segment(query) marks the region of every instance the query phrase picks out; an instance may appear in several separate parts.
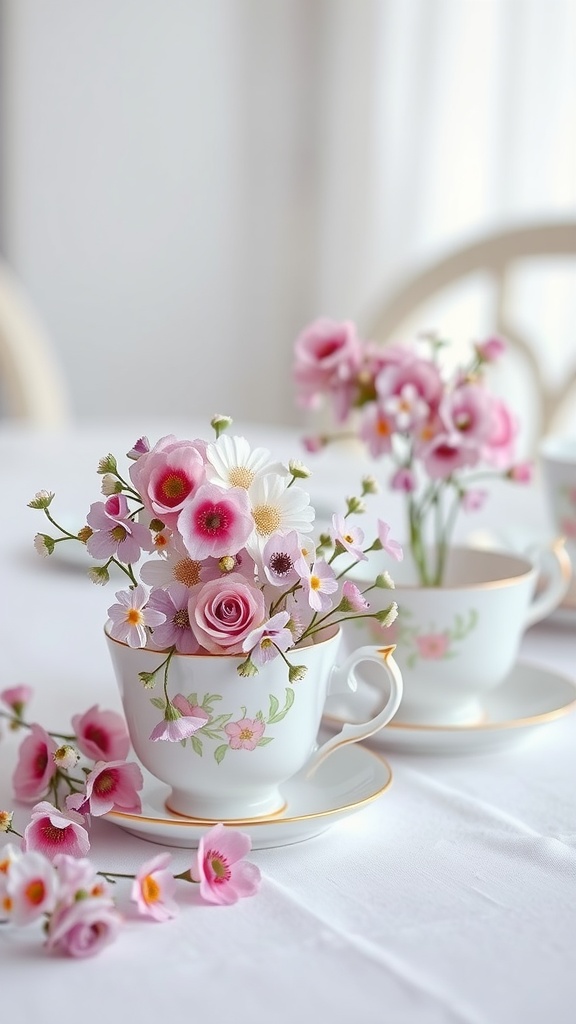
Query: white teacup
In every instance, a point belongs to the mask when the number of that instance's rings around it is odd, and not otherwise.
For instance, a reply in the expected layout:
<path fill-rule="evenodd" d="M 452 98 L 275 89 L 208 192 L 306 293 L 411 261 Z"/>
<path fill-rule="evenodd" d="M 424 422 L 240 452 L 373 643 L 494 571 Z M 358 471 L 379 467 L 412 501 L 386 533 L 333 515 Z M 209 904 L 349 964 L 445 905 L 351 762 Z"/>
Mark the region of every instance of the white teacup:
<path fill-rule="evenodd" d="M 576 565 L 576 437 L 549 436 L 542 441 L 539 452 L 545 493 L 551 518 L 553 529 L 565 538 L 567 551 L 574 569 Z M 572 583 L 564 603 L 576 609 L 576 578 L 573 577 Z"/>
<path fill-rule="evenodd" d="M 482 697 L 503 682 L 515 663 L 521 638 L 526 628 L 550 613 L 561 601 L 570 580 L 570 563 L 560 542 L 551 549 L 540 549 L 542 568 L 527 558 L 505 553 L 454 547 L 449 554 L 444 584 L 439 587 L 421 587 L 409 556 L 395 568 L 395 591 L 371 590 L 367 596 L 374 611 L 386 607 L 393 595 L 399 606 L 398 620 L 391 628 L 396 644 L 395 658 L 402 672 L 404 693 L 397 720 L 410 724 L 461 724 L 482 721 Z M 343 624 L 343 652 L 373 640 L 373 620 L 350 620 Z M 368 669 L 362 669 L 363 680 L 373 688 L 378 684 Z M 375 554 L 370 564 L 370 580 L 377 566 Z"/>
<path fill-rule="evenodd" d="M 402 679 L 393 657 L 394 646 L 362 646 L 337 667 L 336 658 L 341 634 L 333 627 L 318 642 L 287 652 L 290 663 L 308 668 L 302 680 L 289 684 L 287 665 L 281 657 L 267 663 L 256 676 L 240 677 L 236 668 L 245 656 L 173 655 L 164 681 L 164 669 L 157 674 L 154 688 L 146 687 L 138 673 L 153 673 L 166 659 L 166 653 L 131 648 L 105 634 L 120 691 L 131 740 L 138 759 L 153 775 L 172 787 L 166 805 L 175 813 L 210 820 L 245 819 L 281 813 L 284 803 L 280 786 L 299 772 L 309 776 L 324 758 L 343 745 L 365 739 L 385 726 L 397 711 L 402 695 Z M 367 722 L 343 725 L 342 731 L 318 747 L 317 737 L 328 694 L 356 691 L 358 666 L 370 662 L 386 695 L 385 703 Z M 166 696 L 189 714 L 204 718 L 200 728 L 184 741 L 150 740 L 152 732 L 165 718 Z"/>

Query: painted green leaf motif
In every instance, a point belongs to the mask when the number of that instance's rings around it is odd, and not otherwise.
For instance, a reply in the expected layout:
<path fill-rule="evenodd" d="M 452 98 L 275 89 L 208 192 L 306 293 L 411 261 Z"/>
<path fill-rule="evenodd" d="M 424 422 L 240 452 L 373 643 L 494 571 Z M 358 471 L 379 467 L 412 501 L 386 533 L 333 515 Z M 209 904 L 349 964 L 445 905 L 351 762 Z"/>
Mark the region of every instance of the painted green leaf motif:
<path fill-rule="evenodd" d="M 232 716 L 231 714 L 222 714 L 217 716 L 216 716 L 209 721 L 206 725 L 212 730 L 221 730 L 228 722 Z"/>
<path fill-rule="evenodd" d="M 201 740 L 194 734 L 191 738 L 191 743 L 194 750 L 197 755 L 202 756 L 203 752 L 203 748 Z"/>
<path fill-rule="evenodd" d="M 257 741 L 257 746 L 264 746 L 270 743 L 275 738 L 273 737 L 262 737 Z"/>
<path fill-rule="evenodd" d="M 294 701 L 294 690 L 288 687 L 285 689 L 286 697 L 285 703 L 282 709 L 268 719 L 268 724 L 274 724 L 282 720 L 288 712 Z"/>
<path fill-rule="evenodd" d="M 270 707 L 269 705 L 268 721 L 272 720 L 278 711 L 279 707 L 279 701 L 272 693 L 269 697 Z"/>
<path fill-rule="evenodd" d="M 190 693 L 186 698 L 190 705 L 194 707 L 198 706 L 198 697 L 197 693 Z"/>
<path fill-rule="evenodd" d="M 156 707 L 163 711 L 165 710 L 166 704 L 165 700 L 163 698 L 155 697 L 150 699 L 151 703 Z"/>
<path fill-rule="evenodd" d="M 222 761 L 228 749 L 229 749 L 228 744 L 223 744 L 215 749 L 214 754 L 214 758 L 219 765 Z"/>

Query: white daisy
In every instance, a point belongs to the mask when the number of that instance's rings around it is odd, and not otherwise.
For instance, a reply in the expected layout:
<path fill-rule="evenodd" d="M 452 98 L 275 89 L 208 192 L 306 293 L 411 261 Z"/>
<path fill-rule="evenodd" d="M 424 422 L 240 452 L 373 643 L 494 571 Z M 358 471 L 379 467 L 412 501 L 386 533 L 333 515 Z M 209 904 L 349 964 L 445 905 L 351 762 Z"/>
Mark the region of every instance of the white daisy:
<path fill-rule="evenodd" d="M 162 557 L 145 562 L 140 568 L 139 573 L 141 580 L 149 586 L 155 588 L 165 588 L 176 582 L 190 587 L 200 582 L 202 578 L 201 563 L 192 559 L 182 544 L 173 539 L 163 553 Z"/>
<path fill-rule="evenodd" d="M 248 442 L 244 437 L 236 436 L 231 437 L 224 434 L 206 448 L 206 474 L 209 481 L 224 488 L 235 487 L 249 488 L 257 477 L 264 472 L 275 472 L 288 476 L 287 469 L 280 464 L 271 462 L 270 452 L 264 448 L 251 449 Z"/>
<path fill-rule="evenodd" d="M 259 561 L 265 544 L 273 533 L 287 533 L 293 530 L 300 534 L 311 532 L 316 511 L 311 505 L 308 493 L 297 486 L 288 487 L 287 478 L 272 472 L 256 477 L 248 492 L 248 496 L 255 525 L 254 530 L 246 544 L 246 548 L 253 558 Z"/>

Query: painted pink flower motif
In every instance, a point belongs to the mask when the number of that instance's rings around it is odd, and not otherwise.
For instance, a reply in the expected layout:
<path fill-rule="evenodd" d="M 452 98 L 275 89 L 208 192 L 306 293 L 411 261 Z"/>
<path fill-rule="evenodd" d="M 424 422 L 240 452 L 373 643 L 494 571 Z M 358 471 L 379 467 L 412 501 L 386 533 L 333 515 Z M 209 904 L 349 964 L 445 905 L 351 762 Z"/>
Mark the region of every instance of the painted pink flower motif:
<path fill-rule="evenodd" d="M 470 488 L 463 493 L 462 500 L 462 507 L 465 512 L 475 512 L 482 508 L 488 496 L 488 492 L 484 489 L 480 489 Z"/>
<path fill-rule="evenodd" d="M 0 698 L 18 717 L 22 716 L 26 704 L 31 700 L 34 691 L 31 687 L 25 684 L 20 684 L 13 687 L 4 689 L 0 694 Z"/>
<path fill-rule="evenodd" d="M 349 580 L 345 580 L 342 589 L 342 598 L 347 604 L 350 610 L 356 613 L 363 613 L 370 607 L 369 603 L 364 597 L 356 584 Z"/>
<path fill-rule="evenodd" d="M 107 813 L 112 809 L 129 813 L 141 813 L 141 802 L 138 792 L 143 786 L 143 777 L 139 766 L 133 762 L 117 761 L 112 762 L 98 761 L 86 778 L 85 792 L 74 794 L 68 797 L 66 802 L 69 809 L 78 811 L 82 814 L 90 814 L 94 816 L 100 816 Z"/>
<path fill-rule="evenodd" d="M 183 694 L 179 693 L 172 698 L 172 703 L 180 712 L 182 716 L 198 718 L 204 724 L 210 720 L 210 715 L 199 705 L 192 705 Z"/>
<path fill-rule="evenodd" d="M 261 877 L 258 866 L 242 860 L 251 849 L 251 840 L 247 834 L 229 828 L 218 823 L 200 838 L 198 849 L 190 869 L 191 878 L 200 883 L 200 895 L 206 901 L 219 904 L 233 904 L 241 898 L 254 895 L 259 888 Z"/>
<path fill-rule="evenodd" d="M 206 583 L 193 589 L 189 601 L 188 608 L 191 627 L 200 645 L 211 654 L 225 653 L 232 654 L 242 652 L 243 641 L 252 630 L 263 623 L 266 613 L 264 598 L 262 592 L 250 583 L 241 574 L 233 573 L 226 577 Z"/>
<path fill-rule="evenodd" d="M 252 719 L 244 718 L 235 722 L 229 722 L 225 727 L 225 731 L 229 739 L 229 746 L 233 749 L 239 750 L 243 749 L 251 751 L 255 749 L 263 735 L 265 730 L 265 724 L 263 720 L 259 718 Z"/>
<path fill-rule="evenodd" d="M 82 857 L 89 851 L 90 843 L 83 816 L 72 810 L 61 811 L 45 800 L 33 807 L 30 821 L 24 831 L 22 846 L 25 851 L 35 850 L 51 860 L 58 853 L 65 853 L 74 857 Z"/>
<path fill-rule="evenodd" d="M 381 520 L 377 520 L 378 536 L 383 550 L 396 561 L 401 561 L 403 558 L 403 550 L 401 545 L 396 541 L 390 538 L 390 525 Z"/>
<path fill-rule="evenodd" d="M 170 853 L 162 853 L 148 860 L 139 868 L 131 888 L 131 900 L 136 904 L 139 914 L 160 922 L 173 918 L 178 912 L 178 906 L 174 898 L 177 883 L 169 868 L 172 859 Z"/>
<path fill-rule="evenodd" d="M 302 587 L 303 592 L 307 597 L 309 605 L 315 612 L 326 612 L 332 607 L 333 603 L 332 595 L 338 590 L 338 584 L 334 570 L 322 559 L 317 559 L 310 568 L 305 558 L 301 558 L 295 565 L 301 577 Z"/>
<path fill-rule="evenodd" d="M 108 609 L 108 614 L 111 624 L 108 628 L 109 633 L 112 638 L 126 643 L 133 648 L 145 647 L 148 639 L 147 626 L 155 627 L 162 624 L 165 620 L 165 614 L 147 607 L 149 591 L 142 583 L 131 589 L 115 593 L 118 602 Z"/>
<path fill-rule="evenodd" d="M 254 523 L 246 490 L 240 487 L 232 487 L 225 490 L 215 484 L 203 484 L 184 508 L 178 519 L 178 529 L 191 558 L 201 560 L 211 556 L 218 558 L 227 555 L 233 555 L 244 547 L 254 528 Z"/>
<path fill-rule="evenodd" d="M 25 802 L 34 801 L 46 794 L 50 783 L 57 770 L 53 757 L 59 746 L 40 725 L 33 724 L 28 735 L 20 745 L 17 762 L 12 781 L 16 799 Z"/>
<path fill-rule="evenodd" d="M 348 321 L 337 322 L 328 318 L 318 318 L 302 331 L 295 342 L 294 375 L 299 403 L 306 407 L 316 406 L 322 393 L 329 393 L 333 401 L 337 418 L 342 421 L 350 410 L 356 389 L 355 377 L 361 365 L 362 346 L 354 324 Z"/>
<path fill-rule="evenodd" d="M 460 435 L 439 434 L 426 445 L 424 445 L 419 453 L 421 457 L 426 471 L 432 480 L 438 480 L 445 479 L 461 468 L 475 466 L 479 460 L 480 454 L 478 446 L 474 444 L 470 444 Z"/>
<path fill-rule="evenodd" d="M 323 449 L 327 443 L 325 438 L 319 435 L 315 435 L 313 436 L 307 436 L 302 439 L 302 443 L 306 451 L 313 454 L 317 453 Z"/>
<path fill-rule="evenodd" d="M 432 633 L 424 635 L 416 636 L 415 640 L 419 655 L 424 659 L 431 660 L 436 660 L 441 659 L 446 656 L 449 648 L 450 639 L 448 633 Z"/>
<path fill-rule="evenodd" d="M 257 667 L 261 667 L 268 662 L 278 656 L 280 651 L 285 652 L 294 644 L 294 638 L 290 630 L 286 627 L 290 617 L 288 611 L 282 611 L 274 615 L 261 626 L 250 632 L 243 642 L 243 650 L 250 653 L 251 660 Z"/>
<path fill-rule="evenodd" d="M 130 468 L 130 477 L 146 508 L 152 516 L 160 519 L 163 523 L 171 528 L 175 528 L 180 513 L 185 505 L 193 496 L 204 481 L 206 473 L 203 457 L 193 442 L 183 440 L 179 441 L 174 435 L 167 435 L 159 440 L 149 452 L 142 453 Z"/>
<path fill-rule="evenodd" d="M 126 496 L 122 494 L 113 494 L 104 502 L 96 502 L 91 505 L 86 520 L 93 532 L 86 542 L 87 551 L 94 559 L 106 559 L 113 555 L 126 564 L 137 562 L 143 549 L 150 550 L 151 536 L 147 527 L 130 519 L 130 512 Z"/>
<path fill-rule="evenodd" d="M 196 654 L 199 649 L 199 644 L 191 629 L 188 611 L 189 588 L 181 584 L 172 584 L 169 588 L 153 590 L 148 603 L 148 607 L 164 614 L 166 620 L 154 628 L 151 645 L 159 650 L 163 650 L 174 646 L 179 653 L 186 654 Z"/>
<path fill-rule="evenodd" d="M 302 547 L 298 533 L 290 530 L 287 534 L 273 533 L 264 546 L 262 553 L 262 562 L 265 576 L 272 585 L 286 588 L 299 581 L 299 575 L 295 568 L 295 564 L 302 554 Z"/>
<path fill-rule="evenodd" d="M 206 723 L 205 713 L 202 709 L 202 715 L 195 715 L 188 711 L 182 712 L 174 702 L 169 702 L 166 706 L 164 717 L 153 729 L 149 739 L 155 741 L 179 742 L 188 738 Z"/>
<path fill-rule="evenodd" d="M 72 724 L 76 737 L 76 742 L 79 749 L 86 757 L 95 761 L 109 761 L 126 760 L 130 747 L 130 739 L 126 724 L 122 716 L 114 711 L 102 711 L 95 705 L 82 714 L 76 714 L 72 716 Z"/>
<path fill-rule="evenodd" d="M 364 552 L 362 548 L 364 541 L 364 533 L 362 529 L 358 527 L 354 527 L 349 525 L 343 515 L 334 514 L 332 518 L 332 537 L 335 542 L 340 544 L 343 548 L 349 552 L 356 561 L 362 561 L 367 560 L 367 556 Z"/>
<path fill-rule="evenodd" d="M 58 906 L 49 919 L 46 934 L 46 946 L 48 950 L 75 957 L 85 957 L 95 955 L 116 938 L 121 926 L 122 918 L 109 897 L 86 897 L 69 904 L 65 903 Z"/>
<path fill-rule="evenodd" d="M 32 851 L 23 854 L 9 864 L 4 891 L 4 903 L 8 911 L 9 920 L 14 924 L 20 926 L 30 924 L 53 910 L 56 902 L 57 884 L 56 874 L 50 861 L 39 853 Z"/>

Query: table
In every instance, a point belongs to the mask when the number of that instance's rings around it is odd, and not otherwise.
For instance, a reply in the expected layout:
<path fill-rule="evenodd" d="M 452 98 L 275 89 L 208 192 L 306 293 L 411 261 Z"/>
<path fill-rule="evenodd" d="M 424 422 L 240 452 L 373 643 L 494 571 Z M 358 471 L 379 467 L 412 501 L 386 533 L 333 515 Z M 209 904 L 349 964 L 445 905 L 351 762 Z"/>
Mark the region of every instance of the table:
<path fill-rule="evenodd" d="M 12 1022 L 78 1020 L 88 1024 L 127 1017 L 145 1024 L 207 1018 L 253 1024 L 270 1020 L 284 1024 L 298 1019 L 426 1024 L 529 1024 L 573 1022 L 576 997 L 576 714 L 569 714 L 535 731 L 525 743 L 494 752 L 464 756 L 388 753 L 394 784 L 377 800 L 314 839 L 281 848 L 251 851 L 264 876 L 260 893 L 231 907 L 202 906 L 193 890 L 177 919 L 161 926 L 129 916 L 116 942 L 94 958 L 82 961 L 47 956 L 42 949 L 38 928 L 0 928 L 0 988 L 3 1017 Z M 196 425 L 122 422 L 88 424 L 69 433 L 47 434 L 8 424 L 0 429 L 2 621 L 0 689 L 24 681 L 36 689 L 30 716 L 50 729 L 68 727 L 71 714 L 95 704 L 120 711 L 120 702 L 100 630 L 113 589 L 93 586 L 72 563 L 39 559 L 31 544 L 44 516 L 25 507 L 40 487 L 57 491 L 57 508 L 71 521 L 99 497 L 95 463 L 110 450 L 121 455 L 145 429 L 153 440 L 172 429 L 180 436 L 197 436 Z M 521 656 L 576 679 L 574 622 L 552 618 L 526 633 Z M 130 872 L 160 849 L 101 820 L 93 820 L 91 856 L 100 868 Z M 545 511 L 538 482 L 529 493 L 508 489 L 497 497 L 489 528 L 503 520 L 546 533 Z M 354 483 L 344 471 L 359 468 L 351 452 L 318 456 L 318 491 L 324 501 L 353 491 Z M 21 735 L 5 732 L 0 744 L 0 808 L 16 806 L 15 825 L 24 825 L 28 811 L 11 800 L 11 776 Z M 253 442 L 267 440 L 280 457 L 301 456 L 295 432 L 258 428 L 246 433 Z M 186 868 L 191 852 L 174 849 L 175 871 Z"/>

